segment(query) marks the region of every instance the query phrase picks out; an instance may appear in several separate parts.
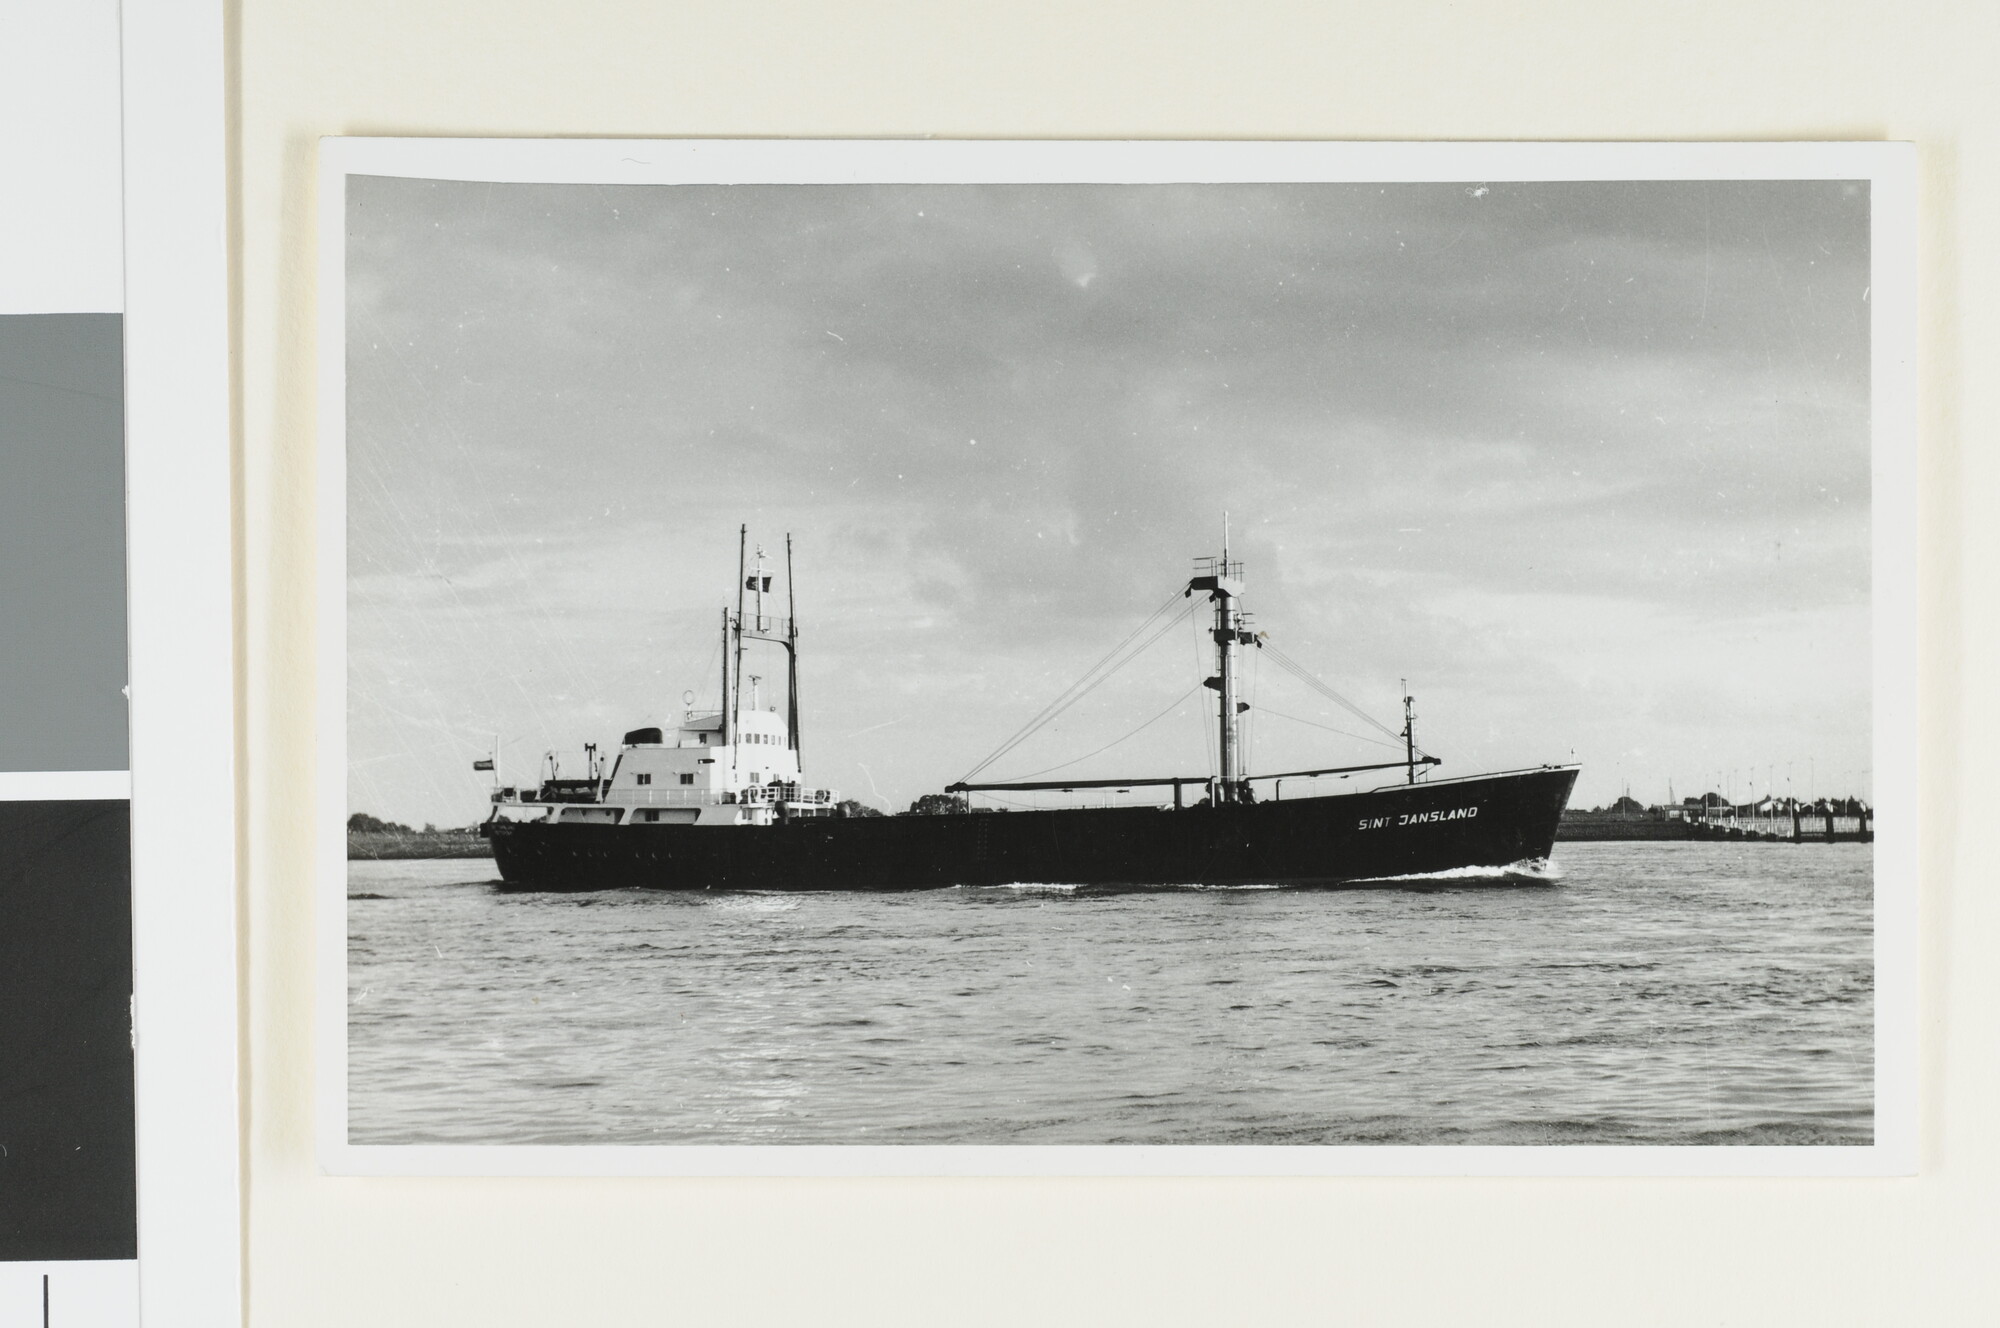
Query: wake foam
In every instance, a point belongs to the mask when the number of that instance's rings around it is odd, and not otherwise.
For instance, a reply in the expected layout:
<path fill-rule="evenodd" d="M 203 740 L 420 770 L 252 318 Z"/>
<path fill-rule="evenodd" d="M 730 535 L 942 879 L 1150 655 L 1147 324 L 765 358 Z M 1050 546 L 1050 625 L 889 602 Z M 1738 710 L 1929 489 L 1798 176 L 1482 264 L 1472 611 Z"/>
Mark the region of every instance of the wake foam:
<path fill-rule="evenodd" d="M 1549 858 L 1533 858 L 1520 860 L 1504 866 L 1479 866 L 1445 869 L 1439 871 L 1359 878 L 1371 882 L 1432 882 L 1441 883 L 1481 881 L 1551 884 L 1562 880 L 1562 869 Z"/>
<path fill-rule="evenodd" d="M 1112 883 L 1082 884 L 1021 881 L 952 887 L 958 889 L 1001 891 L 1024 895 L 1088 896 L 1135 893 L 1176 892 L 1257 892 L 1293 889 L 1325 889 L 1381 885 L 1406 886 L 1480 884 L 1551 885 L 1563 879 L 1560 866 L 1548 858 L 1530 858 L 1499 866 L 1473 866 L 1418 873 L 1357 877 L 1326 884 L 1310 883 Z"/>
<path fill-rule="evenodd" d="M 1063 895 L 1192 891 L 1226 892 L 1231 891 L 1268 891 L 1286 888 L 1276 884 L 1211 884 L 1201 883 L 1089 884 L 1085 885 L 1029 882 L 1011 882 L 975 886 L 963 888 L 999 890 L 1030 894 L 1059 894 Z"/>
<path fill-rule="evenodd" d="M 1298 882 L 1290 883 L 1104 883 L 1090 884 L 1027 882 L 996 883 L 954 888 L 1001 891 L 1027 895 L 1058 895 L 1062 896 L 1184 892 L 1262 892 L 1292 889 L 1334 889 L 1377 885 L 1420 886 L 1425 885 L 1484 884 L 1553 885 L 1562 879 L 1561 869 L 1548 859 L 1523 859 L 1503 866 L 1481 866 L 1446 869 L 1432 872 L 1356 877 L 1329 883 Z"/>

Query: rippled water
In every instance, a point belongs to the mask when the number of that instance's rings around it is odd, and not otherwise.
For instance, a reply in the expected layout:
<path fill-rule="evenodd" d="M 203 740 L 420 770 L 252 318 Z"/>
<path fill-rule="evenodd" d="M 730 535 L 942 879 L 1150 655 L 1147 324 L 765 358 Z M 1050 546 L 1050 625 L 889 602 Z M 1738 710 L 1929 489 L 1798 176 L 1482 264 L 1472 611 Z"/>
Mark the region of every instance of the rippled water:
<path fill-rule="evenodd" d="M 488 861 L 350 862 L 350 1139 L 357 1143 L 1868 1143 L 1872 1133 L 1871 855 L 1867 845 L 1563 844 L 1550 879 L 1369 890 L 1178 890 L 1108 893 L 1015 887 L 876 895 L 674 894 L 502 895 Z"/>

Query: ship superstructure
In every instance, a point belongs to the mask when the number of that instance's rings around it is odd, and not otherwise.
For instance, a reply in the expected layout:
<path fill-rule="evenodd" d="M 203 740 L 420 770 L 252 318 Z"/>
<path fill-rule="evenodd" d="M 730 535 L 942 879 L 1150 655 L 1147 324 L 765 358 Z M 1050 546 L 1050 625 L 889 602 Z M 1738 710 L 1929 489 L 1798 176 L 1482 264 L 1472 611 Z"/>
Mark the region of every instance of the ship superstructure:
<path fill-rule="evenodd" d="M 722 707 L 701 713 L 688 705 L 677 728 L 645 727 L 626 732 L 617 754 L 606 763 L 588 746 L 586 778 L 564 780 L 551 760 L 547 777 L 534 788 L 501 787 L 494 791 L 491 822 L 610 826 L 664 825 L 714 827 L 765 826 L 789 819 L 831 815 L 837 804 L 836 792 L 804 783 L 798 729 L 797 626 L 791 584 L 791 540 L 786 539 L 786 616 L 767 615 L 765 600 L 774 580 L 761 546 L 749 554 L 746 527 L 740 529 L 737 608 L 722 612 Z M 762 675 L 747 672 L 755 663 L 748 653 L 758 643 L 783 651 L 785 707 L 766 703 Z"/>

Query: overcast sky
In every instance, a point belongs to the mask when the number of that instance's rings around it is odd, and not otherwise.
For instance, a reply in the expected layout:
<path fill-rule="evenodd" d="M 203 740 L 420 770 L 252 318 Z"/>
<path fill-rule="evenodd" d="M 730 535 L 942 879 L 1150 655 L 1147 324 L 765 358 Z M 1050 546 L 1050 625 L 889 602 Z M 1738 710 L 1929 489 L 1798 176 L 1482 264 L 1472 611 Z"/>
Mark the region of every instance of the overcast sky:
<path fill-rule="evenodd" d="M 1419 737 L 1452 774 L 1579 759 L 1578 804 L 1717 788 L 1869 793 L 1867 188 L 1842 182 L 1252 186 L 538 186 L 358 178 L 349 182 L 350 805 L 394 820 L 464 825 L 482 816 L 483 778 L 469 768 L 499 733 L 504 774 L 525 779 L 551 747 L 576 770 L 582 743 L 679 718 L 686 690 L 713 704 L 720 608 L 732 598 L 738 523 L 780 555 L 787 530 L 797 543 L 805 759 L 811 780 L 896 809 L 962 775 L 1179 587 L 1230 522 L 1260 628 L 1393 728 L 1403 676 L 1418 697 Z M 1017 778 L 1087 754 L 1158 715 L 1141 733 L 1064 771 L 1082 779 L 1204 772 L 1210 723 L 1200 697 L 1173 705 L 1209 668 L 1189 624 L 987 775 Z M 1321 727 L 1368 733 L 1266 661 L 1252 661 L 1253 770 L 1350 763 L 1383 751 Z"/>

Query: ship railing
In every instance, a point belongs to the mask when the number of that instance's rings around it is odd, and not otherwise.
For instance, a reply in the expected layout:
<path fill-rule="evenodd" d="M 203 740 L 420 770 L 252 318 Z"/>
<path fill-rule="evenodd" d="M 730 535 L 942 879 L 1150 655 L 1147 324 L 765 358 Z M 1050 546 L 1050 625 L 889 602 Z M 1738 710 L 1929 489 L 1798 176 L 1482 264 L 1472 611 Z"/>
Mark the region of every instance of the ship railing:
<path fill-rule="evenodd" d="M 732 612 L 731 617 L 745 636 L 781 643 L 788 637 L 791 629 L 791 619 L 767 614 L 760 618 L 755 612 L 747 609 L 739 616 Z"/>
<path fill-rule="evenodd" d="M 696 807 L 726 805 L 775 806 L 781 803 L 812 806 L 836 804 L 837 796 L 834 790 L 807 787 L 794 783 L 750 785 L 739 791 L 666 788 L 620 788 L 604 799 L 608 805 L 642 807 Z"/>
<path fill-rule="evenodd" d="M 832 806 L 838 801 L 834 790 L 809 787 L 793 782 L 750 785 L 738 795 L 738 801 L 747 805 L 772 806 L 783 804 L 798 806 Z"/>
<path fill-rule="evenodd" d="M 600 802 L 611 785 L 607 779 L 546 782 L 536 787 L 520 787 L 508 786 L 495 789 L 490 795 L 490 801 L 497 804 L 536 806 L 585 804 Z"/>
<path fill-rule="evenodd" d="M 725 805 L 738 800 L 734 794 L 724 791 L 670 788 L 628 788 L 619 788 L 605 800 L 612 805 L 646 807 L 695 807 Z"/>
<path fill-rule="evenodd" d="M 545 803 L 517 800 L 508 801 L 495 798 L 488 821 L 539 821 L 552 819 L 564 804 Z"/>
<path fill-rule="evenodd" d="M 804 786 L 796 783 L 751 785 L 739 791 L 663 788 L 619 788 L 592 805 L 652 808 L 680 808 L 731 805 L 775 807 L 781 804 L 809 807 L 832 807 L 838 803 L 837 790 Z M 508 788 L 492 796 L 496 816 L 503 807 L 542 816 L 556 808 L 580 804 L 569 800 L 542 800 Z"/>

